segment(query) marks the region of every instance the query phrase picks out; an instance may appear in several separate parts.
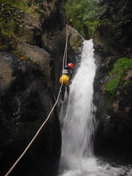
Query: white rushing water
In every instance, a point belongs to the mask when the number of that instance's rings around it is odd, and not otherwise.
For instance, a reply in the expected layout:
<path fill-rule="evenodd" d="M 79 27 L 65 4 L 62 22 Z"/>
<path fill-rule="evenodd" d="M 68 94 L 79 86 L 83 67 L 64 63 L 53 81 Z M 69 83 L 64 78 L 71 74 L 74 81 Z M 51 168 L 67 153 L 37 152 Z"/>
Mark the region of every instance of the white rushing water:
<path fill-rule="evenodd" d="M 93 150 L 92 142 L 93 142 L 92 138 L 96 127 L 96 123 L 93 112 L 95 108 L 94 109 L 93 102 L 93 84 L 96 70 L 96 66 L 94 62 L 94 52 L 92 39 L 88 41 L 84 41 L 83 49 L 81 57 L 81 62 L 79 67 L 70 87 L 70 92 L 66 112 L 65 111 L 65 102 L 60 115 L 60 120 L 62 127 L 62 152 L 60 166 L 60 176 L 121 176 L 119 175 L 126 176 L 126 167 L 113 167 L 108 164 L 99 161 L 94 157 Z M 127 176 L 131 176 L 132 173 L 127 173 Z"/>

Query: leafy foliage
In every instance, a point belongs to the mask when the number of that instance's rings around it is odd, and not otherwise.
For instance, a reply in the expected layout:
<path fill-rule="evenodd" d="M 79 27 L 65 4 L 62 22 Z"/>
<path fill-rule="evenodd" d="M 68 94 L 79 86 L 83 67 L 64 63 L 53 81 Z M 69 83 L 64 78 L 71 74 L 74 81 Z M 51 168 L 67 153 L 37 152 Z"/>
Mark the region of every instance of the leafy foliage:
<path fill-rule="evenodd" d="M 21 9 L 25 6 L 24 3 L 25 2 L 20 2 L 16 0 L 1 0 L 0 3 L 0 30 L 1 28 L 0 40 L 1 46 L 0 44 L 0 49 L 3 49 L 10 48 L 14 42 L 14 41 L 16 38 L 16 34 L 18 30 L 18 28 L 22 27 L 23 23 L 22 18 L 23 13 Z"/>
<path fill-rule="evenodd" d="M 0 37 L 0 49 L 6 50 L 4 49 L 10 49 L 17 40 L 19 40 L 18 33 L 21 33 L 22 30 L 24 25 L 23 18 L 24 13 L 31 13 L 31 14 L 35 12 L 36 3 L 38 3 L 38 1 L 28 0 L 0 0 L 0 32 L 1 30 Z"/>
<path fill-rule="evenodd" d="M 108 93 L 113 94 L 114 94 L 120 84 L 122 79 L 124 75 L 127 70 L 132 69 L 132 59 L 124 58 L 120 58 L 114 65 L 113 69 L 109 74 L 110 78 L 111 76 L 115 76 L 115 78 L 111 80 L 105 85 L 105 89 Z"/>
<path fill-rule="evenodd" d="M 99 18 L 103 11 L 103 9 L 99 5 L 99 1 L 97 0 L 82 0 L 84 1 L 76 0 L 68 0 L 68 2 L 66 4 L 66 12 L 68 20 L 71 19 L 73 19 L 73 24 L 78 31 L 84 36 L 86 36 L 88 32 L 89 36 L 87 37 L 91 37 L 96 29 L 100 22 Z"/>

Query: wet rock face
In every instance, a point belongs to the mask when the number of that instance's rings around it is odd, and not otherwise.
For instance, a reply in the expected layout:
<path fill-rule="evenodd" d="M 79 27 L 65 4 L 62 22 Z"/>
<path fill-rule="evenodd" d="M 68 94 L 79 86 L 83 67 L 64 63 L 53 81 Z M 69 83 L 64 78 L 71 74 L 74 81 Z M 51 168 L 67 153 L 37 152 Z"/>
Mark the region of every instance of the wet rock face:
<path fill-rule="evenodd" d="M 23 25 L 24 23 L 22 31 L 19 32 L 19 34 L 24 42 L 31 43 L 31 44 L 35 43 L 41 45 L 41 39 L 40 38 L 42 34 L 42 24 L 40 22 L 39 17 L 40 19 L 40 14 L 38 13 L 36 13 L 36 15 L 31 14 L 27 13 L 24 13 L 23 16 Z M 36 40 L 35 42 L 35 38 L 38 38 L 40 41 Z"/>
<path fill-rule="evenodd" d="M 1 58 L 0 62 L 1 60 L 0 65 L 0 89 L 1 91 L 5 89 L 10 83 L 10 82 L 14 80 L 14 78 L 12 74 L 11 63 L 11 61 L 12 57 L 8 55 L 7 55 L 4 53 L 0 53 L 0 60 Z"/>
<path fill-rule="evenodd" d="M 1 166 L 0 175 L 4 175 L 11 166 L 22 152 L 36 132 L 37 130 L 45 119 L 54 103 L 53 94 L 53 90 L 50 82 L 39 67 L 38 65 L 29 60 L 24 60 L 22 61 L 15 57 L 14 57 L 7 53 L 0 53 L 0 67 L 2 68 L 0 72 L 0 125 L 0 160 Z M 58 162 L 59 162 L 61 141 L 60 128 L 56 110 L 55 110 L 52 115 L 45 127 L 41 132 L 36 140 L 22 160 L 18 165 L 11 175 L 16 176 L 27 176 L 31 175 L 36 176 L 46 175 L 47 176 L 56 175 Z"/>
<path fill-rule="evenodd" d="M 95 44 L 99 47 L 98 48 L 109 55 L 110 54 L 114 54 L 112 55 L 119 54 L 131 54 L 131 50 L 132 46 L 131 42 L 132 38 L 132 13 L 131 15 L 132 1 L 130 0 L 122 0 L 118 1 L 114 0 L 109 1 L 107 0 L 103 0 L 102 3 L 103 4 L 105 5 L 105 11 L 101 17 L 101 19 L 103 22 L 98 28 L 95 34 L 94 39 Z"/>
<path fill-rule="evenodd" d="M 108 75 L 108 74 L 112 69 L 117 57 L 111 56 L 113 57 L 106 57 L 105 59 L 101 56 L 95 79 L 94 87 L 95 91 L 94 98 L 94 103 L 96 104 L 97 108 L 96 116 L 98 123 L 98 125 L 95 136 L 95 153 L 98 155 L 108 156 L 110 157 L 114 156 L 123 157 L 126 159 L 130 158 L 130 162 L 132 160 L 131 149 L 132 145 L 131 141 L 132 135 L 132 120 L 131 116 L 132 112 L 132 104 L 131 106 L 132 99 L 132 95 L 131 91 L 132 89 L 131 74 L 131 70 L 127 71 L 122 79 L 122 81 L 115 94 L 110 96 L 107 92 L 106 94 L 104 87 L 108 79 L 112 79 Z M 126 85 L 126 79 L 128 80 Z"/>
<path fill-rule="evenodd" d="M 83 37 L 79 34 L 77 30 L 72 27 L 69 27 L 69 41 L 70 45 L 74 51 L 77 55 L 81 53 L 80 52 L 82 48 L 81 49 L 82 45 L 83 41 L 84 41 Z"/>
<path fill-rule="evenodd" d="M 32 45 L 25 43 L 18 43 L 17 46 L 18 50 L 20 50 L 22 54 L 29 58 L 30 58 L 30 59 L 33 63 L 38 65 L 41 71 L 43 71 L 43 74 L 47 76 L 48 79 L 50 79 L 51 73 L 50 74 L 51 70 L 50 65 L 51 61 L 50 54 L 42 48 L 38 47 L 39 46 Z"/>
<path fill-rule="evenodd" d="M 131 141 L 132 135 L 132 120 L 131 116 L 132 112 L 132 106 L 131 104 L 132 100 L 132 96 L 131 67 L 123 74 L 117 89 L 114 94 L 110 94 L 105 90 L 105 86 L 110 80 L 114 80 L 114 78 L 117 78 L 117 75 L 112 75 L 108 74 L 113 70 L 114 63 L 120 58 L 126 58 L 131 59 L 131 50 L 132 46 L 131 43 L 132 29 L 131 31 L 132 23 L 132 14 L 129 12 L 132 6 L 132 2 L 129 0 L 122 0 L 118 1 L 114 0 L 109 1 L 107 0 L 103 0 L 102 2 L 105 7 L 105 11 L 101 18 L 103 22 L 98 28 L 94 36 L 94 40 L 96 51 L 98 51 L 100 58 L 96 59 L 98 62 L 98 67 L 94 85 L 95 91 L 94 100 L 97 107 L 97 112 L 96 116 L 99 123 L 96 133 L 95 138 L 95 153 L 99 155 L 107 156 L 111 156 L 113 155 L 121 157 L 127 155 L 127 157 L 132 159 L 131 149 L 132 147 Z M 116 83 L 112 85 L 112 86 L 116 86 Z"/>

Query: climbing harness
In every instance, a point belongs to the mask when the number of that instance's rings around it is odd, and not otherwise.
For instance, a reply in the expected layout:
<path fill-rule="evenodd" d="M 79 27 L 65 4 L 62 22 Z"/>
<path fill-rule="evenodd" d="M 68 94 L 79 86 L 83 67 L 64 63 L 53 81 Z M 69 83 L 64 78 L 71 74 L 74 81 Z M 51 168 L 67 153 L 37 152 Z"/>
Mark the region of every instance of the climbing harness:
<path fill-rule="evenodd" d="M 59 100 L 63 84 L 64 84 L 64 81 L 59 82 L 61 83 L 58 93 L 57 98 L 52 108 L 47 117 L 42 124 L 32 139 L 25 149 L 19 157 L 8 171 L 5 175 L 5 176 L 9 176 L 13 170 L 14 170 L 16 166 L 20 161 L 26 153 L 33 143 L 41 131 L 42 129 L 45 125 L 49 119 L 57 104 Z M 64 52 L 63 59 L 63 63 L 62 68 L 63 70 L 66 63 L 67 65 L 67 52 L 68 40 L 69 32 L 69 28 L 67 29 L 66 27 L 66 42 Z"/>

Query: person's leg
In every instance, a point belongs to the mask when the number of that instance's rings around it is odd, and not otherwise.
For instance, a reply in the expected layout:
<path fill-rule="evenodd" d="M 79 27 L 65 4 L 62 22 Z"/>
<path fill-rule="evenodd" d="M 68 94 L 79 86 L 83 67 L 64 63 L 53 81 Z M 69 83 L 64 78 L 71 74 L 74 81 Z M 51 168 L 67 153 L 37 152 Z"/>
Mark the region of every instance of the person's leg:
<path fill-rule="evenodd" d="M 65 90 L 65 86 L 63 85 L 62 87 L 61 96 L 62 102 L 64 100 Z"/>
<path fill-rule="evenodd" d="M 67 93 L 69 96 L 69 90 L 70 90 L 69 86 L 67 86 Z"/>

